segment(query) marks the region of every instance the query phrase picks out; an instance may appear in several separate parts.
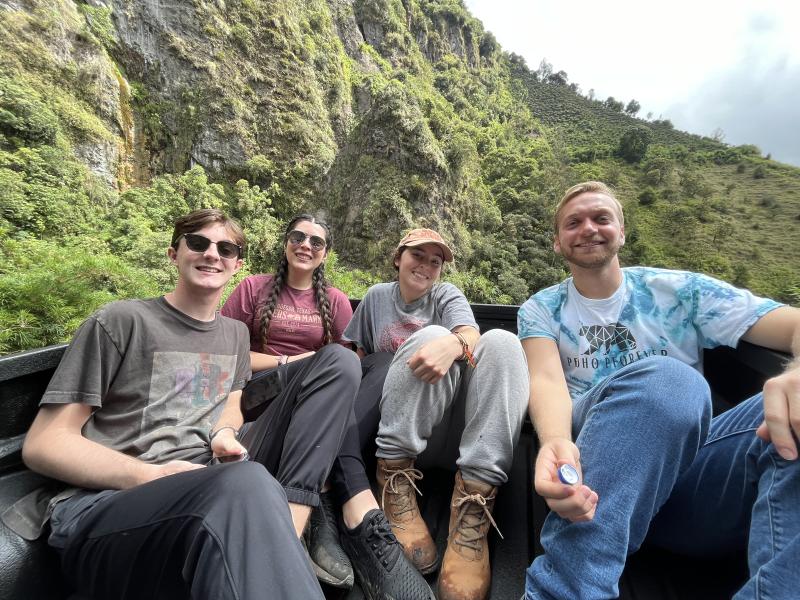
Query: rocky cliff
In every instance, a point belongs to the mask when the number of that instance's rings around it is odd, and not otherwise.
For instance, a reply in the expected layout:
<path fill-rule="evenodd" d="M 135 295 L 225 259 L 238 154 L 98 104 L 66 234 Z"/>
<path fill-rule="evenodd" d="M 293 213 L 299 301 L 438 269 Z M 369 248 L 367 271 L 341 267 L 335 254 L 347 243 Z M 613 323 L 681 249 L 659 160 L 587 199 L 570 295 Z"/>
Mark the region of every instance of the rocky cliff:
<path fill-rule="evenodd" d="M 779 259 L 786 252 L 770 246 L 777 226 L 800 211 L 799 171 L 762 159 L 753 147 L 734 148 L 627 116 L 577 94 L 576 88 L 541 80 L 518 56 L 504 54 L 492 35 L 455 0 L 0 0 L 0 239 L 9 274 L 30 269 L 26 256 L 37 256 L 33 263 L 67 267 L 58 247 L 73 257 L 108 260 L 95 268 L 75 267 L 97 276 L 85 285 L 116 295 L 150 293 L 125 282 L 153 282 L 157 290 L 169 284 L 163 260 L 164 232 L 176 214 L 201 206 L 221 206 L 243 221 L 252 245 L 248 265 L 255 271 L 269 269 L 280 222 L 300 210 L 317 211 L 333 225 L 337 260 L 331 261 L 337 283 L 351 293 L 392 272 L 387 258 L 404 229 L 416 224 L 436 227 L 455 244 L 458 262 L 448 275 L 474 301 L 515 303 L 565 275 L 550 247 L 549 210 L 564 189 L 579 180 L 599 177 L 617 186 L 628 209 L 626 261 L 699 269 L 787 300 L 800 299 L 799 269 Z M 654 133 L 652 146 L 638 164 L 628 163 L 616 151 L 622 133 L 643 128 Z M 763 221 L 763 243 L 754 226 L 743 232 L 750 248 L 766 248 L 743 256 L 743 246 L 724 246 L 717 232 L 739 228 L 734 211 Z M 30 312 L 26 306 L 0 315 L 0 338 L 26 330 Z M 77 320 L 93 303 L 64 299 Z M 41 292 L 53 287 L 42 269 Z M 17 301 L 0 293 L 0 306 Z M 787 239 L 800 242 L 796 226 Z"/>

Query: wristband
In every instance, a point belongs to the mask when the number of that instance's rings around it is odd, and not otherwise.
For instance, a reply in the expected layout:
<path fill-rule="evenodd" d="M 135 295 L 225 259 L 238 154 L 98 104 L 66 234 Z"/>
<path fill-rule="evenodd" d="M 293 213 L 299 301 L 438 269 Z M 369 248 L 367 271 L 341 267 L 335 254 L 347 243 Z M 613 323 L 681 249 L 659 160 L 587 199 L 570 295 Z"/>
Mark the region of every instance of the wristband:
<path fill-rule="evenodd" d="M 466 360 L 471 368 L 475 368 L 476 364 L 474 356 L 470 350 L 468 344 L 466 340 L 461 333 L 455 331 L 451 333 L 456 336 L 460 343 L 462 347 L 462 355 L 455 360 L 459 360 L 457 361 Z"/>
<path fill-rule="evenodd" d="M 209 439 L 209 445 L 217 435 L 222 431 L 228 429 L 233 430 L 235 439 L 238 439 L 239 430 L 232 426 L 223 426 L 216 430 L 210 432 Z"/>
<path fill-rule="evenodd" d="M 278 366 L 280 366 L 288 364 L 289 357 L 286 355 L 279 355 L 278 358 Z"/>

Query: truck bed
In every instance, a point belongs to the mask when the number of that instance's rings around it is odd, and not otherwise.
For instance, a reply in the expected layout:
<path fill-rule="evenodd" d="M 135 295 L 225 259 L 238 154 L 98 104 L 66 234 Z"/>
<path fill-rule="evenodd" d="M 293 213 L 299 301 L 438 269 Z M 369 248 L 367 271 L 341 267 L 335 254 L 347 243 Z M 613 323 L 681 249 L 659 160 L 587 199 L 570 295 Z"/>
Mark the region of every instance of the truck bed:
<path fill-rule="evenodd" d="M 537 444 L 531 425 L 525 423 L 508 482 L 499 490 L 494 517 L 505 539 L 490 533 L 493 578 L 490 600 L 518 600 L 524 591 L 525 569 L 540 551 L 539 534 L 547 509 L 542 499 L 533 493 L 532 470 Z M 0 357 L 0 511 L 46 480 L 24 468 L 20 454 L 22 439 L 36 413 L 38 402 L 63 352 L 63 345 Z M 745 556 L 733 556 L 714 561 L 691 560 L 646 545 L 630 557 L 620 584 L 620 597 L 629 600 L 728 600 L 746 578 Z M 0 600 L 64 600 L 72 594 L 60 575 L 57 558 L 43 540 L 31 543 L 17 537 L 0 522 Z M 758 391 L 765 379 L 781 370 L 784 356 L 743 342 L 738 349 L 721 348 L 706 353 L 705 362 L 706 375 L 714 392 L 715 412 L 721 412 Z M 422 481 L 421 511 L 443 553 L 446 541 L 453 473 L 431 469 Z M 473 305 L 473 311 L 482 329 L 500 328 L 516 332 L 516 306 Z M 361 600 L 363 595 L 357 585 L 350 593 L 330 588 L 325 590 L 328 599 Z"/>

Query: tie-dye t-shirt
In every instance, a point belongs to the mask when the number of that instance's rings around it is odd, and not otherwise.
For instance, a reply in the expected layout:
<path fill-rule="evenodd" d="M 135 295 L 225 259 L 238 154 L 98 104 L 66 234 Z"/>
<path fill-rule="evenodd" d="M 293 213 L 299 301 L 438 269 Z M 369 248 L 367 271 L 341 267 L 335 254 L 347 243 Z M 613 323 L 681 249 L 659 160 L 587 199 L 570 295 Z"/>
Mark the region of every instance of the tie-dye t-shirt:
<path fill-rule="evenodd" d="M 642 267 L 623 268 L 623 282 L 611 297 L 597 300 L 581 297 L 571 278 L 537 293 L 524 303 L 518 312 L 518 334 L 520 339 L 540 337 L 552 339 L 557 343 L 570 394 L 574 399 L 618 369 L 630 363 L 656 355 L 674 357 L 702 372 L 702 349 L 724 345 L 735 347 L 740 337 L 762 316 L 782 305 L 702 274 Z"/>

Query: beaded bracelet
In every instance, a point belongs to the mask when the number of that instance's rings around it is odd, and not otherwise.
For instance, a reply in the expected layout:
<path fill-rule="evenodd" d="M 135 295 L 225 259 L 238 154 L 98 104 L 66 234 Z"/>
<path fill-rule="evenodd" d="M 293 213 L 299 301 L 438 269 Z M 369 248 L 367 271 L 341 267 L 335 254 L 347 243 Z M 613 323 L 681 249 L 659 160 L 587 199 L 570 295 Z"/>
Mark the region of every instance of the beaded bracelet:
<path fill-rule="evenodd" d="M 218 429 L 211 432 L 209 436 L 209 445 L 213 440 L 217 434 L 226 429 L 233 430 L 235 439 L 238 439 L 239 430 L 232 426 L 223 426 Z"/>
<path fill-rule="evenodd" d="M 470 367 L 475 368 L 476 364 L 475 359 L 473 354 L 470 350 L 468 344 L 466 340 L 461 333 L 457 332 L 451 332 L 456 336 L 460 343 L 462 347 L 462 352 L 461 356 L 457 360 L 459 361 L 466 360 Z"/>

